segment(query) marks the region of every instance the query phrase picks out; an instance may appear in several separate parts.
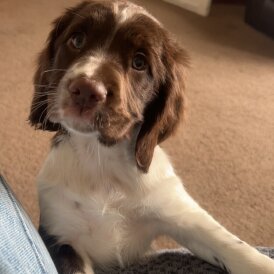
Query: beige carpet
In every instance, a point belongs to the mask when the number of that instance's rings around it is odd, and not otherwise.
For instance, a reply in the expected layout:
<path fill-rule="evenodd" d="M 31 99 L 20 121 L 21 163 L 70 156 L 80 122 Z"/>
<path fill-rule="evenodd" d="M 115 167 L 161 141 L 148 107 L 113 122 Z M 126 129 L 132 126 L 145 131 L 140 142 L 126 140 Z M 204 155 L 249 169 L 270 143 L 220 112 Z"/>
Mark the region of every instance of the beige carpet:
<path fill-rule="evenodd" d="M 252 244 L 274 246 L 274 42 L 243 23 L 244 8 L 240 6 L 215 5 L 209 18 L 203 18 L 157 0 L 140 1 L 174 33 L 189 52 L 192 58 L 192 68 L 189 74 L 187 93 L 189 101 L 187 122 L 180 129 L 176 136 L 164 145 L 172 158 L 179 175 L 183 178 L 187 189 L 211 214 L 230 230 Z M 37 223 L 38 213 L 35 184 L 35 178 L 48 150 L 50 134 L 35 131 L 26 123 L 32 92 L 32 79 L 35 57 L 42 46 L 49 29 L 49 24 L 64 8 L 77 2 L 72 0 L 0 0 L 0 163 L 0 170 L 5 176 L 32 218 Z"/>

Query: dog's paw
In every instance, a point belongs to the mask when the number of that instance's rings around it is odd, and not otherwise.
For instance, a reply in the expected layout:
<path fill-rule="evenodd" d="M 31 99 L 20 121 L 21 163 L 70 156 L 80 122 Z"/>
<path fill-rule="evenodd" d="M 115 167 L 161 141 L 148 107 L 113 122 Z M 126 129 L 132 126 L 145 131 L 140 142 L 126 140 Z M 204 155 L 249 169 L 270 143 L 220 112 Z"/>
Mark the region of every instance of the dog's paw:
<path fill-rule="evenodd" d="M 254 272 L 255 273 L 274 274 L 274 260 L 262 254 L 260 260 L 258 260 L 257 265 L 258 271 Z M 249 273 L 253 273 L 252 271 Z"/>
<path fill-rule="evenodd" d="M 230 272 L 233 274 L 274 274 L 274 260 L 264 255 L 259 254 L 261 255 L 258 257 L 257 255 L 256 259 L 248 261 L 247 263 L 242 263 L 239 267 L 238 269 L 235 269 Z"/>

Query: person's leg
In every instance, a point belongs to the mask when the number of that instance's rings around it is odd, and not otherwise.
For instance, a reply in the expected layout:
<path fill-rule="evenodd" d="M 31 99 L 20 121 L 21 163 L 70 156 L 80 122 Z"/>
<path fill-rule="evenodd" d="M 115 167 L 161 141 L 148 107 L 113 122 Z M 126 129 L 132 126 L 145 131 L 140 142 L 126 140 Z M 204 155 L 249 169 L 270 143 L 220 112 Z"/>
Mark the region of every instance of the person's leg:
<path fill-rule="evenodd" d="M 58 274 L 45 246 L 32 223 L 20 204 L 16 199 L 2 176 L 0 174 L 0 274 L 22 274 L 26 273 L 41 274 Z"/>

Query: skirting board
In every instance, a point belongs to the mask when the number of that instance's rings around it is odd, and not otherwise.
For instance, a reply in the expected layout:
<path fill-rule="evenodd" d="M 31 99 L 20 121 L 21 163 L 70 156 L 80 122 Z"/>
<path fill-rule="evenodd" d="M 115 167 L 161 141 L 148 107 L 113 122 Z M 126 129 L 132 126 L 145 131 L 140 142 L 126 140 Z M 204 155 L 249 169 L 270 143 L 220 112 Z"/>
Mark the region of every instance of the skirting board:
<path fill-rule="evenodd" d="M 181 7 L 194 12 L 203 16 L 207 16 L 209 14 L 212 0 L 164 0 L 164 1 Z"/>

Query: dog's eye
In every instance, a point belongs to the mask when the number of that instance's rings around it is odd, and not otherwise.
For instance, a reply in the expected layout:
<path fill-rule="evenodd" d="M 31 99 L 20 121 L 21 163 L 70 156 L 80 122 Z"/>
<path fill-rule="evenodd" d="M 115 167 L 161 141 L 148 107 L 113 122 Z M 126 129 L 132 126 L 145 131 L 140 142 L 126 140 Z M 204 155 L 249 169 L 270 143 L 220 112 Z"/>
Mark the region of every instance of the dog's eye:
<path fill-rule="evenodd" d="M 76 49 L 81 49 L 85 46 L 86 42 L 86 37 L 85 33 L 81 32 L 76 32 L 78 33 L 75 33 L 71 36 L 70 41 L 71 45 Z"/>
<path fill-rule="evenodd" d="M 147 67 L 147 62 L 145 54 L 141 52 L 137 52 L 134 57 L 132 63 L 132 67 L 136 70 L 141 71 L 146 69 Z"/>

